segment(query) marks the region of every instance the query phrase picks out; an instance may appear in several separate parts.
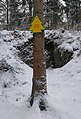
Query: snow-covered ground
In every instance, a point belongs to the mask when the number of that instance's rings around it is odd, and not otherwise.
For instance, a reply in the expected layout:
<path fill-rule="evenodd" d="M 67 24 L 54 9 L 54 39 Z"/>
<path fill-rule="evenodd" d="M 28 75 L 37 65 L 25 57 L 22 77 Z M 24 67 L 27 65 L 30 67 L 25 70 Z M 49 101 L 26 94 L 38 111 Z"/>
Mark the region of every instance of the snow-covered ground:
<path fill-rule="evenodd" d="M 80 55 L 77 57 L 75 57 L 63 67 L 62 68 L 52 69 L 47 69 L 47 79 L 48 91 L 48 95 L 46 96 L 47 102 L 48 108 L 47 106 L 47 111 L 42 111 L 42 113 L 39 109 L 37 102 L 34 103 L 33 107 L 30 107 L 29 104 L 29 98 L 31 94 L 32 80 L 32 69 L 20 60 L 18 56 L 17 57 L 16 49 L 14 46 L 19 43 L 25 42 L 27 39 L 22 38 L 22 40 L 16 39 L 16 42 L 13 37 L 9 35 L 12 33 L 4 31 L 0 33 L 0 62 L 7 63 L 5 64 L 10 66 L 10 67 L 7 71 L 1 70 L 0 71 L 0 119 L 80 119 L 81 117 L 81 55 Z M 31 37 L 29 33 L 29 31 L 27 37 Z M 12 41 L 9 40 L 12 39 Z M 6 88 L 5 86 L 6 84 Z"/>

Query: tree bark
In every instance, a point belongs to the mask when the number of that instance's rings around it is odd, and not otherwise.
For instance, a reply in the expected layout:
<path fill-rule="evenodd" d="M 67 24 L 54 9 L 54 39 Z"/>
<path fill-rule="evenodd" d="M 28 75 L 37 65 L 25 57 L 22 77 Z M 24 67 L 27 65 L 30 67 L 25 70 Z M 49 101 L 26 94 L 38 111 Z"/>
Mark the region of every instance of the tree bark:
<path fill-rule="evenodd" d="M 31 23 L 32 19 L 32 2 L 33 1 L 29 0 L 28 5 L 29 3 L 29 15 L 30 13 L 29 19 L 29 23 Z"/>
<path fill-rule="evenodd" d="M 7 29 L 8 31 L 9 20 L 9 16 L 8 14 L 9 10 L 8 12 L 9 7 L 8 0 L 6 0 L 7 4 Z"/>
<path fill-rule="evenodd" d="M 47 92 L 47 88 L 46 77 L 46 71 L 45 60 L 44 45 L 44 39 L 43 30 L 42 33 L 35 33 L 33 39 L 33 80 L 32 80 L 33 82 L 32 89 L 31 99 L 30 103 L 32 107 L 34 100 L 39 98 L 39 106 L 40 110 L 45 110 L 46 108 L 45 103 L 44 96 Z M 34 8 L 34 16 L 38 15 L 36 16 L 40 17 L 41 20 L 43 20 L 43 0 L 33 0 Z"/>

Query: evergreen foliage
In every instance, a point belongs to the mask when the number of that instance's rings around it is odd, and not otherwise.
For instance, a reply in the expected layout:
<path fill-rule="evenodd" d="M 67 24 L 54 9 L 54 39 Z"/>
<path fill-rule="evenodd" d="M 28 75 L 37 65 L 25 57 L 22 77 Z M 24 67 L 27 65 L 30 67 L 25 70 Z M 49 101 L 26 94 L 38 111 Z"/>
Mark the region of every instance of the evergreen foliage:
<path fill-rule="evenodd" d="M 45 0 L 43 6 L 44 4 L 44 24 L 46 27 L 46 29 L 57 29 L 63 27 L 67 29 L 80 29 L 81 19 L 81 1 L 79 0 L 62 0 L 65 2 L 65 6 L 62 2 L 59 1 L 61 0 Z M 25 30 L 29 28 L 32 20 L 33 14 L 33 5 L 32 0 L 7 0 L 3 1 L 5 0 L 0 0 L 0 29 L 5 29 L 12 30 L 17 29 L 21 30 Z"/>
<path fill-rule="evenodd" d="M 80 11 L 81 12 L 80 8 L 81 10 L 81 1 L 79 0 L 64 0 L 66 4 L 65 11 L 67 16 L 67 20 L 69 28 L 72 28 L 79 24 L 81 21 L 80 22 L 81 17 L 80 19 L 81 16 L 80 13 L 81 15 Z"/>

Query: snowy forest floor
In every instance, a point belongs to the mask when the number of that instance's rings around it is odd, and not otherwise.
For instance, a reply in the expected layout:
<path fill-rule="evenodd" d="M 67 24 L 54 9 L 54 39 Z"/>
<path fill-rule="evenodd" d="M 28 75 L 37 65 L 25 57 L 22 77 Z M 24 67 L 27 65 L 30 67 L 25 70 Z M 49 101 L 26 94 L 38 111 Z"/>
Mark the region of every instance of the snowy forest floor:
<path fill-rule="evenodd" d="M 62 68 L 52 69 L 47 69 L 47 78 L 48 94 L 46 97 L 48 105 L 47 111 L 40 111 L 38 105 L 36 101 L 32 107 L 29 106 L 29 101 L 28 101 L 31 94 L 32 82 L 32 69 L 20 60 L 16 53 L 16 51 L 14 47 L 13 48 L 13 44 L 16 44 L 16 41 L 8 42 L 4 42 L 6 32 L 5 31 L 3 32 L 4 40 L 1 36 L 0 41 L 0 61 L 4 60 L 5 61 L 13 68 L 11 70 L 5 71 L 0 70 L 0 119 L 80 119 L 81 117 L 81 56 L 77 57 L 75 57 L 69 62 L 64 66 Z M 6 38 L 7 39 L 9 40 L 8 34 Z M 6 87 L 4 87 L 4 84 L 6 84 Z M 21 42 L 19 41 L 17 40 L 17 42 Z"/>

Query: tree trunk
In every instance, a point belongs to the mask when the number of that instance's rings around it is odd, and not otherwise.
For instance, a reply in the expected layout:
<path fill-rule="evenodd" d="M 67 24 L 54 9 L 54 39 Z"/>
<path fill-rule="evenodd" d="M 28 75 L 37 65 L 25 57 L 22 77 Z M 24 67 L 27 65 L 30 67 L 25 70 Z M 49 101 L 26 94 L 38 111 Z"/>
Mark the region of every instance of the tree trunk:
<path fill-rule="evenodd" d="M 31 23 L 32 19 L 32 2 L 33 1 L 29 0 L 28 5 L 29 3 L 29 15 L 30 13 L 29 19 L 29 23 Z"/>
<path fill-rule="evenodd" d="M 10 0 L 10 27 L 9 25 L 10 29 L 11 30 L 15 30 L 15 29 L 17 25 L 17 10 L 18 6 L 16 0 Z"/>
<path fill-rule="evenodd" d="M 49 29 L 49 13 L 48 15 L 49 9 L 47 8 L 47 24 L 48 22 L 47 26 L 48 24 L 47 28 Z M 47 0 L 46 3 L 48 7 L 48 5 L 49 1 Z"/>
<path fill-rule="evenodd" d="M 7 6 L 7 16 L 6 14 L 7 18 L 7 29 L 8 31 L 9 20 L 8 11 L 9 13 L 8 8 L 9 10 L 8 0 L 6 0 Z"/>
<path fill-rule="evenodd" d="M 46 77 L 46 71 L 45 60 L 44 45 L 44 39 L 43 32 L 41 33 L 35 33 L 33 39 L 33 81 L 32 90 L 31 99 L 30 103 L 32 107 L 34 100 L 39 99 L 39 106 L 40 110 L 45 110 L 46 108 L 45 103 L 44 96 L 47 92 Z M 43 19 L 43 0 L 33 0 L 34 6 L 34 16 L 36 16 L 36 15 L 41 18 L 42 21 Z"/>

